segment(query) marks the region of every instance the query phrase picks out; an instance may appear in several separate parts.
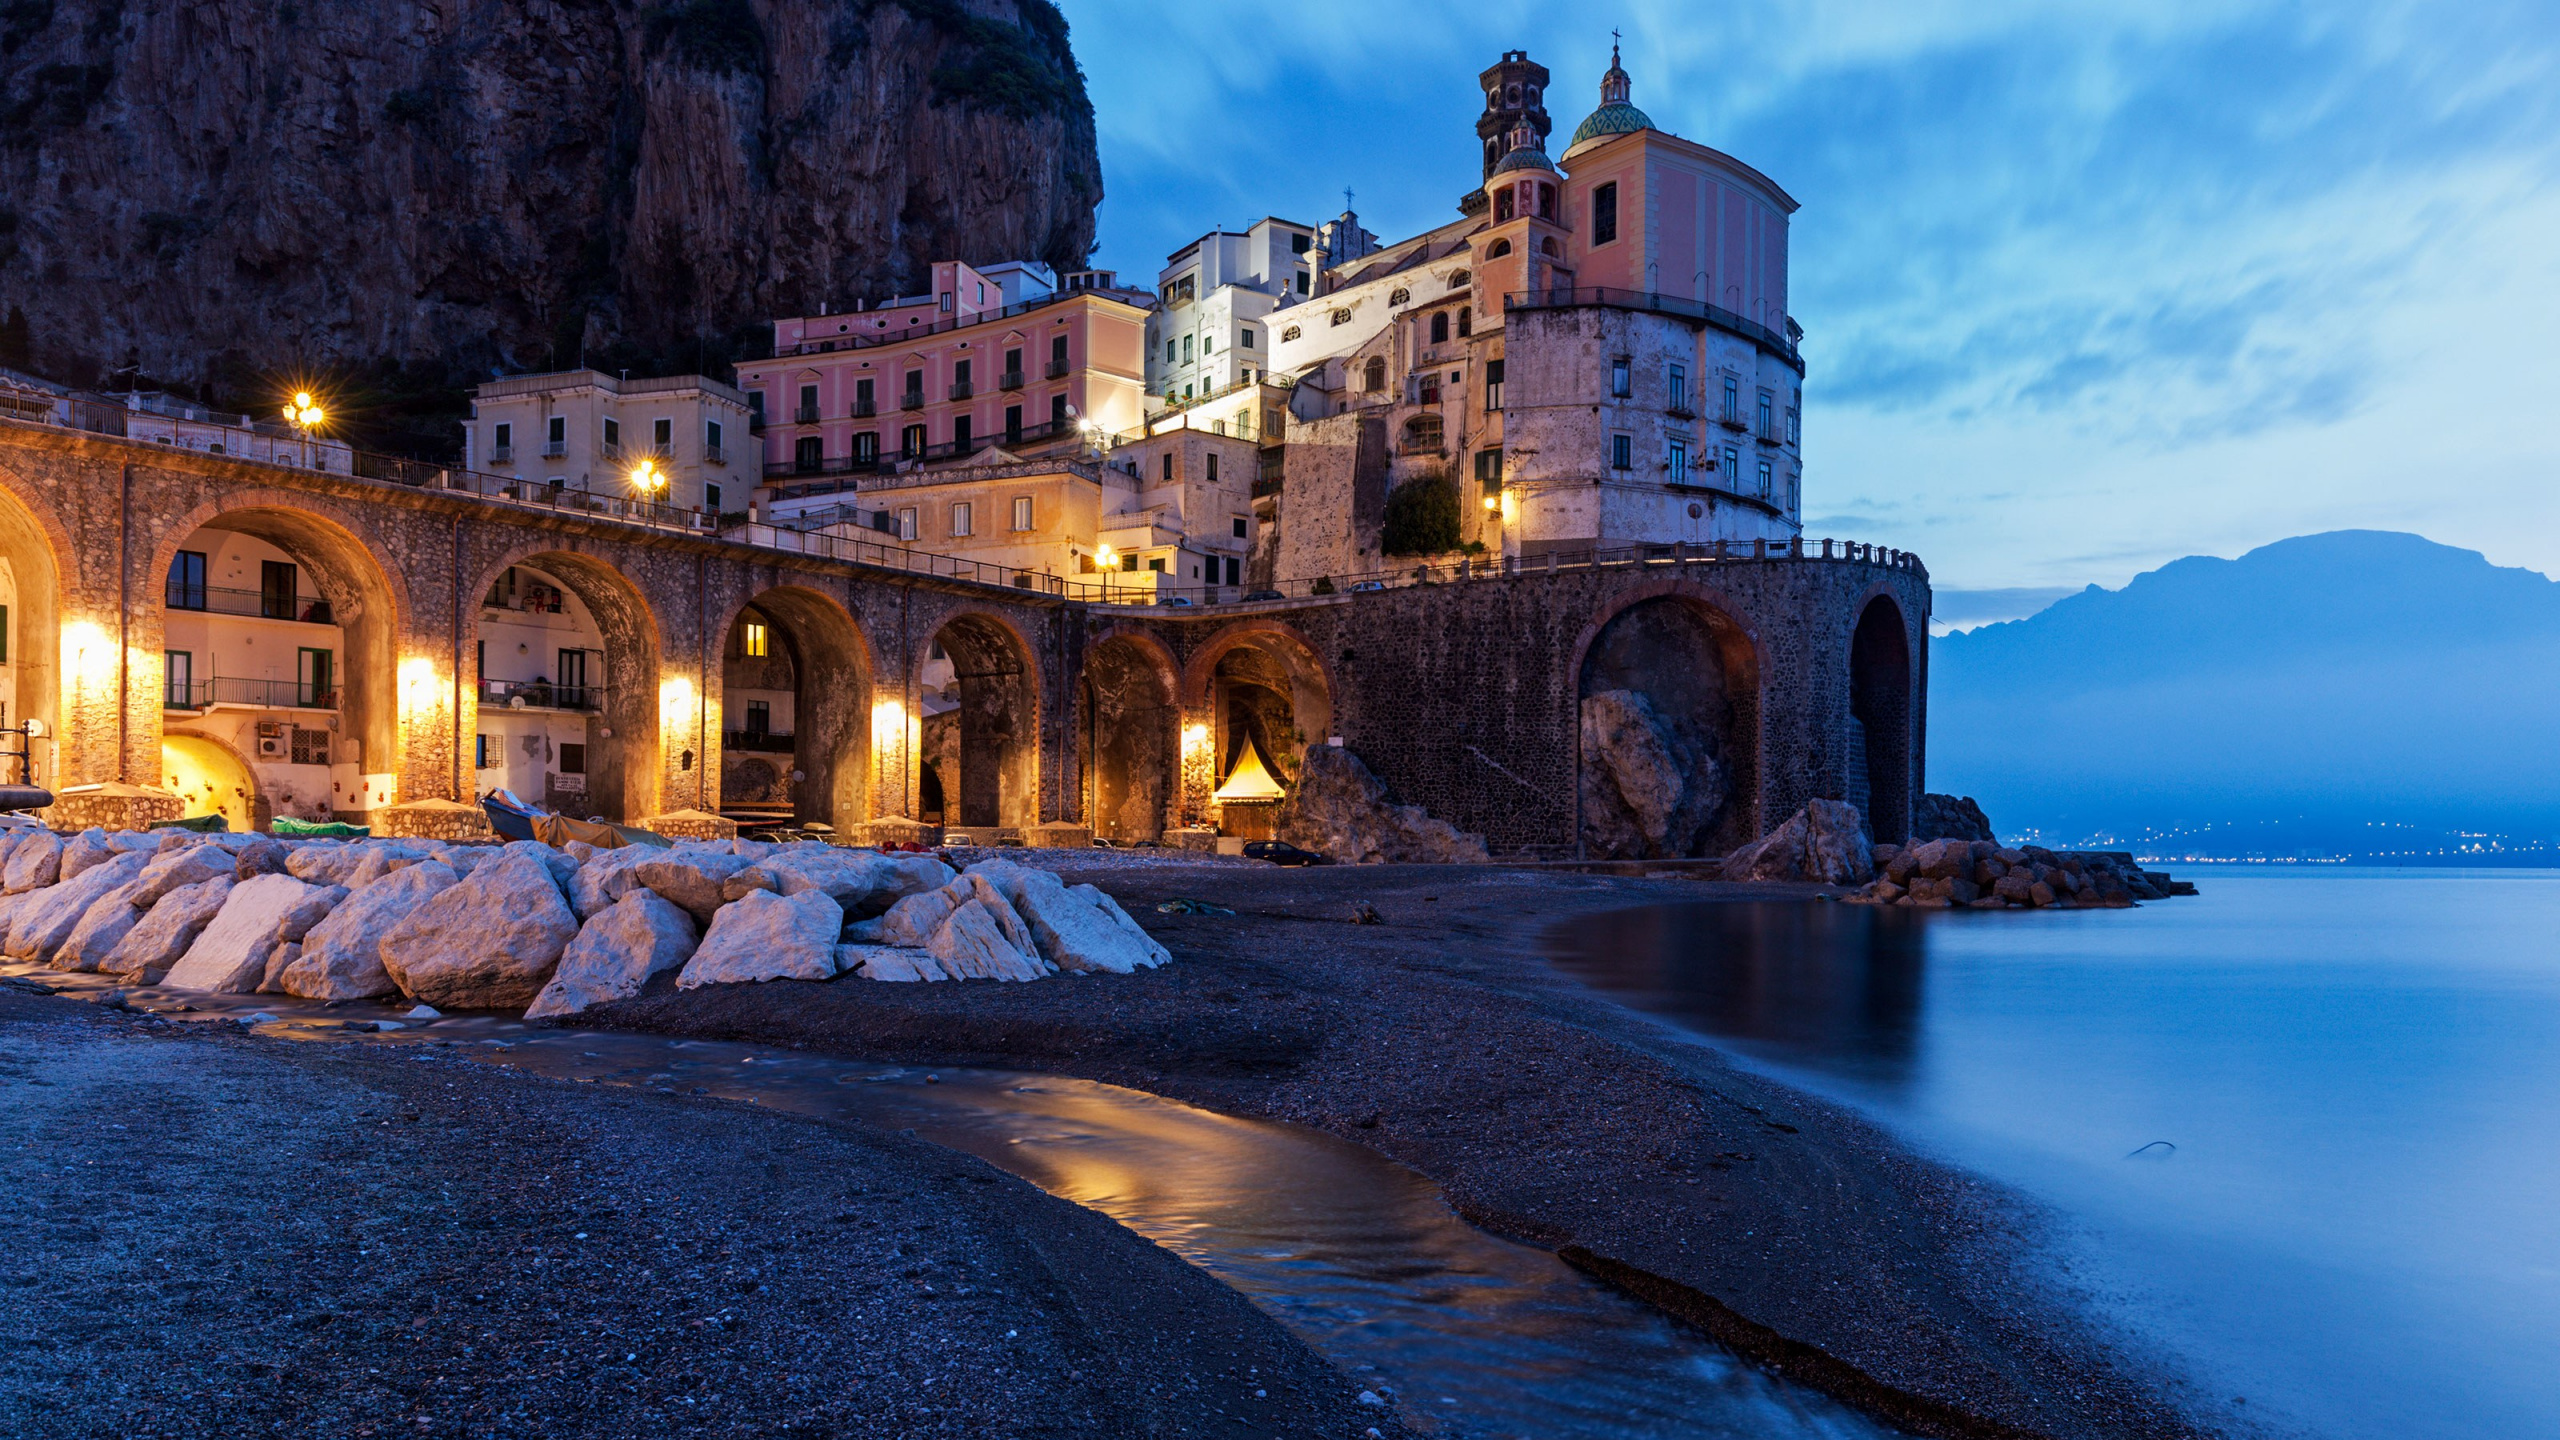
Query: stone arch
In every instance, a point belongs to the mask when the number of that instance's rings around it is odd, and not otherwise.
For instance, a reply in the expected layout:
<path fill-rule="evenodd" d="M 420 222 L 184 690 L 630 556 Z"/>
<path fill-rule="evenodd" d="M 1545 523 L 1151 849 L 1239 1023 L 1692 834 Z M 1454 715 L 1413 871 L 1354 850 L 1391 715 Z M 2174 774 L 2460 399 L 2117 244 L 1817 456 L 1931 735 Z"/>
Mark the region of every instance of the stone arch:
<path fill-rule="evenodd" d="M 1876 593 L 1862 607 L 1849 645 L 1849 738 L 1847 799 L 1866 817 L 1872 838 L 1881 843 L 1902 843 L 1908 838 L 1912 821 L 1912 721 L 1915 710 L 1909 628 L 1900 605 L 1889 595 Z"/>
<path fill-rule="evenodd" d="M 729 675 L 756 658 L 741 654 L 740 631 L 750 611 L 769 620 L 780 648 L 789 668 L 793 706 L 789 769 L 802 776 L 790 788 L 795 822 L 823 821 L 843 831 L 870 819 L 873 783 L 872 716 L 875 667 L 870 646 L 857 620 L 838 597 L 803 584 L 779 584 L 766 589 L 735 607 L 722 621 L 724 733 L 743 733 L 745 712 L 730 693 Z"/>
<path fill-rule="evenodd" d="M 338 633 L 340 650 L 332 676 L 339 731 L 330 756 L 340 769 L 360 775 L 398 774 L 405 770 L 405 731 L 401 700 L 402 638 L 410 608 L 404 577 L 380 563 L 387 549 L 361 519 L 322 497 L 284 490 L 254 490 L 201 505 L 165 527 L 136 585 L 145 587 L 159 615 L 164 639 L 169 625 L 171 566 L 193 537 L 208 530 L 248 536 L 282 552 L 308 574 Z M 332 779 L 331 812 L 359 822 L 367 818 L 358 795 Z M 421 694 L 420 703 L 448 701 L 448 693 Z"/>
<path fill-rule="evenodd" d="M 186 818 L 220 813 L 230 831 L 243 832 L 265 828 L 272 815 L 249 758 L 217 737 L 178 730 L 163 732 L 161 772 L 155 783 L 181 797 Z"/>
<path fill-rule="evenodd" d="M 1725 600 L 1707 587 L 1676 581 L 1639 586 L 1616 597 L 1581 635 L 1574 652 L 1579 737 L 1578 800 L 1581 844 L 1586 854 L 1607 858 L 1663 858 L 1723 853 L 1758 837 L 1761 816 L 1761 663 L 1756 642 Z"/>
<path fill-rule="evenodd" d="M 31 717 L 43 723 L 47 738 L 28 742 L 33 782 L 47 786 L 63 783 L 55 771 L 56 739 L 62 729 L 63 633 L 61 601 L 64 590 L 61 557 L 71 552 L 57 517 L 21 498 L 17 478 L 0 471 L 0 565 L 5 565 L 16 595 L 9 616 L 8 652 L 0 673 L 7 677 L 7 723 L 14 726 Z M 14 769 L 0 770 L 0 783 L 13 783 L 21 778 Z"/>
<path fill-rule="evenodd" d="M 1334 680 L 1315 647 L 1296 629 L 1276 619 L 1241 621 L 1220 631 L 1190 656 L 1184 675 L 1185 708 L 1189 717 L 1184 742 L 1186 805 L 1206 806 L 1208 795 L 1241 759 L 1248 742 L 1258 748 L 1284 785 L 1294 784 L 1306 747 L 1325 743 L 1333 727 Z"/>
<path fill-rule="evenodd" d="M 466 595 L 465 653 L 476 652 L 482 623 L 483 599 L 509 568 L 522 566 L 556 578 L 582 603 L 597 629 L 604 653 L 602 683 L 590 676 L 588 687 L 600 691 L 585 723 L 587 794 L 594 813 L 620 823 L 638 823 L 661 810 L 660 699 L 661 628 L 651 605 L 636 585 L 605 559 L 561 546 L 557 536 L 520 543 L 474 576 Z"/>
<path fill-rule="evenodd" d="M 1181 804 L 1179 671 L 1170 652 L 1158 638 L 1141 630 L 1113 629 L 1087 648 L 1077 690 L 1085 818 L 1097 836 L 1123 841 L 1160 839 L 1165 827 L 1179 822 Z"/>
<path fill-rule="evenodd" d="M 1010 620 L 991 611 L 965 607 L 946 618 L 928 640 L 926 654 L 915 667 L 920 678 L 922 764 L 930 766 L 945 795 L 945 824 L 971 828 L 1024 827 L 1039 819 L 1041 681 L 1035 649 Z"/>

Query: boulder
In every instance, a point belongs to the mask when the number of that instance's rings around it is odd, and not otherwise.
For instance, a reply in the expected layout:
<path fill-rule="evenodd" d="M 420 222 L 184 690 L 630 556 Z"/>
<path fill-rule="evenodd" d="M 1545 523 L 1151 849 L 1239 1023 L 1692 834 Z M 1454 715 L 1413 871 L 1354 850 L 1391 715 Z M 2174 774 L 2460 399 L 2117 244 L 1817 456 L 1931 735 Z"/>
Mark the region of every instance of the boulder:
<path fill-rule="evenodd" d="M 365 846 L 360 859 L 343 883 L 351 890 L 362 890 L 388 875 L 417 864 L 423 857 L 388 844 Z"/>
<path fill-rule="evenodd" d="M 1726 858 L 1721 872 L 1726 880 L 1801 881 L 1838 885 L 1863 885 L 1873 877 L 1872 843 L 1865 832 L 1864 821 L 1855 807 L 1842 801 L 1815 799 L 1772 832 Z"/>
<path fill-rule="evenodd" d="M 1348 749 L 1327 744 L 1308 746 L 1286 798 L 1276 807 L 1275 837 L 1346 863 L 1427 863 L 1482 862 L 1489 858 L 1481 837 L 1460 832 L 1416 806 L 1395 804 L 1385 785 Z"/>
<path fill-rule="evenodd" d="M 136 887 L 132 902 L 137 909 L 148 910 L 171 891 L 215 878 L 234 878 L 233 858 L 217 846 L 191 845 L 162 851 L 150 857 L 134 883 Z"/>
<path fill-rule="evenodd" d="M 266 872 L 235 883 L 217 914 L 163 980 L 169 987 L 225 993 L 253 993 L 265 978 L 276 947 L 300 938 L 318 918 L 314 903 L 335 887 L 316 887 L 287 874 Z M 301 928 L 289 937 L 279 933 L 298 923 Z"/>
<path fill-rule="evenodd" d="M 286 873 L 288 853 L 282 844 L 264 836 L 252 837 L 238 849 L 235 859 L 235 878 L 244 881 L 262 874 Z"/>
<path fill-rule="evenodd" d="M 1912 841 L 1948 839 L 1989 842 L 1997 840 L 1987 817 L 1973 798 L 1930 793 L 1922 796 L 1913 816 Z"/>
<path fill-rule="evenodd" d="M 871 938 L 884 945 L 923 947 L 959 902 L 959 897 L 948 886 L 901 899 L 879 918 L 868 932 Z"/>
<path fill-rule="evenodd" d="M 765 891 L 753 891 L 721 908 L 678 978 L 678 988 L 689 990 L 706 984 L 751 982 L 777 979 L 828 980 L 836 974 L 837 948 L 844 921 L 842 907 L 821 891 L 812 889 L 789 897 Z"/>
<path fill-rule="evenodd" d="M 1052 871 L 1007 861 L 990 861 L 972 867 L 967 876 L 990 884 L 1028 927 L 1040 956 L 1063 973 L 1099 972 L 1123 974 L 1164 963 L 1172 957 L 1115 904 L 1094 902 L 1102 893 L 1089 887 L 1068 888 Z"/>
<path fill-rule="evenodd" d="M 1933 880 L 1948 880 L 1960 875 L 1969 876 L 1973 864 L 1967 843 L 1959 839 L 1947 839 L 1921 843 L 1904 852 L 1915 873 Z"/>
<path fill-rule="evenodd" d="M 436 895 L 460 882 L 450 866 L 423 860 L 358 888 L 301 938 L 300 956 L 278 974 L 277 983 L 282 993 L 316 1000 L 346 1000 L 390 995 L 397 989 L 381 959 L 381 942 L 399 922 Z"/>
<path fill-rule="evenodd" d="M 634 872 L 637 866 L 650 860 L 666 858 L 667 851 L 647 846 L 628 846 L 616 849 L 595 852 L 580 867 L 567 892 L 572 908 L 583 922 L 611 907 L 640 884 Z"/>
<path fill-rule="evenodd" d="M 956 978 L 989 978 L 1001 980 L 1032 980 L 1053 972 L 1033 951 L 1013 937 L 1022 925 L 999 898 L 994 906 L 974 895 L 952 910 L 931 937 L 926 948 L 944 970 Z"/>
<path fill-rule="evenodd" d="M 325 843 L 298 845 L 289 852 L 285 865 L 286 873 L 312 884 L 346 886 L 365 857 L 364 847 L 337 843 Z"/>
<path fill-rule="evenodd" d="M 1671 858 L 1694 854 L 1704 831 L 1724 805 L 1728 785 L 1708 746 L 1684 724 L 1662 715 L 1643 692 L 1613 689 L 1584 698 L 1580 706 L 1584 827 L 1587 841 L 1603 858 Z"/>
<path fill-rule="evenodd" d="M 538 855 L 511 846 L 479 863 L 468 877 L 436 894 L 391 927 L 378 944 L 384 968 L 404 994 L 439 1008 L 511 1008 L 529 1004 L 549 979 L 564 949 L 580 928 L 547 863 Z"/>
<path fill-rule="evenodd" d="M 897 854 L 882 853 L 881 858 L 889 863 L 894 877 L 890 885 L 891 901 L 942 888 L 956 878 L 956 871 L 935 856 L 909 853 Z"/>
<path fill-rule="evenodd" d="M 822 890 L 850 912 L 875 913 L 910 892 L 907 871 L 889 857 L 873 851 L 804 844 L 781 847 L 756 865 L 755 870 L 775 877 L 779 893 L 789 896 L 811 888 Z"/>
<path fill-rule="evenodd" d="M 104 863 L 118 852 L 109 842 L 108 832 L 99 827 L 92 827 L 81 832 L 65 845 L 60 862 L 59 879 L 66 883 L 97 865 Z"/>
<path fill-rule="evenodd" d="M 237 882 L 227 873 L 169 890 L 157 899 L 98 966 L 100 971 L 141 985 L 161 984 L 166 972 L 184 956 L 207 924 L 217 916 Z"/>
<path fill-rule="evenodd" d="M 7 893 L 20 893 L 52 885 L 59 879 L 63 845 L 59 838 L 49 831 L 37 830 L 21 838 L 10 850 L 2 882 Z"/>
<path fill-rule="evenodd" d="M 87 908 L 53 957 L 54 968 L 67 971 L 97 971 L 145 914 L 135 901 L 144 884 L 139 871 L 136 877 L 106 892 Z"/>
<path fill-rule="evenodd" d="M 574 881 L 579 869 L 577 862 L 563 851 L 541 841 L 525 840 L 506 843 L 496 852 L 501 856 L 525 856 L 540 861 L 549 872 L 556 886 L 565 892 Z"/>
<path fill-rule="evenodd" d="M 635 880 L 686 911 L 699 924 L 708 927 L 726 902 L 723 888 L 728 878 L 752 866 L 756 858 L 696 849 L 659 854 L 636 865 L 630 872 Z"/>
<path fill-rule="evenodd" d="M 942 981 L 950 978 L 928 951 L 916 948 L 847 943 L 839 947 L 839 968 L 841 973 L 858 974 L 861 978 L 892 983 Z"/>
<path fill-rule="evenodd" d="M 683 966 L 696 949 L 698 931 L 685 911 L 646 888 L 638 887 L 588 920 L 565 950 L 555 974 L 525 1013 L 528 1019 L 573 1014 L 595 1005 L 638 996 L 651 975 Z"/>
<path fill-rule="evenodd" d="M 748 893 L 756 891 L 783 893 L 781 878 L 759 865 L 754 865 L 732 874 L 722 883 L 721 893 L 724 904 L 733 903 Z M 813 888 L 802 884 L 801 889 Z"/>
<path fill-rule="evenodd" d="M 84 917 L 91 906 L 108 893 L 132 880 L 146 862 L 146 856 L 122 855 L 92 866 L 76 878 L 65 880 L 35 894 L 18 908 L 5 951 L 12 957 L 48 963 Z"/>

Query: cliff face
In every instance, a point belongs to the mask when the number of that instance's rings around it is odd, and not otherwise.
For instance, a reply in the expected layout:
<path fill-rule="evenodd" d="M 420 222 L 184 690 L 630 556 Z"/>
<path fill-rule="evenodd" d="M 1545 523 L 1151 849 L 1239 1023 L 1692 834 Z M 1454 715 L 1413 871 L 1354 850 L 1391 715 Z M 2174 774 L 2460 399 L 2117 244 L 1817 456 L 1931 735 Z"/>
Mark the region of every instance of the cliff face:
<path fill-rule="evenodd" d="M 919 289 L 928 261 L 1028 258 L 1075 266 L 1090 251 L 1101 188 L 1091 108 L 1050 0 L 472 0 L 0 0 L 0 346 L 70 378 L 135 363 L 159 380 L 242 386 L 253 377 L 399 363 L 458 384 L 497 369 L 612 362 L 689 368 L 766 317 Z"/>

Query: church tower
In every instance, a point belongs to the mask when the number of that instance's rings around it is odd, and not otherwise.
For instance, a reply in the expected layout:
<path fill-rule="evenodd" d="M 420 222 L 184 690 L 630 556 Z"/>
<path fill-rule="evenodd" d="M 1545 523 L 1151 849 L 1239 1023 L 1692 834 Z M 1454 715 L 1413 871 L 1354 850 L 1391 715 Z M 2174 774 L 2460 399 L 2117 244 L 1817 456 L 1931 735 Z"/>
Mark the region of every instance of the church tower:
<path fill-rule="evenodd" d="M 1531 128 L 1542 146 L 1553 126 L 1542 101 L 1550 76 L 1546 68 L 1531 61 L 1524 51 L 1505 51 L 1500 62 L 1480 73 L 1480 88 L 1486 96 L 1486 107 L 1476 126 L 1482 152 L 1483 174 L 1488 180 L 1501 160 L 1512 151 L 1511 134 L 1524 124 Z"/>

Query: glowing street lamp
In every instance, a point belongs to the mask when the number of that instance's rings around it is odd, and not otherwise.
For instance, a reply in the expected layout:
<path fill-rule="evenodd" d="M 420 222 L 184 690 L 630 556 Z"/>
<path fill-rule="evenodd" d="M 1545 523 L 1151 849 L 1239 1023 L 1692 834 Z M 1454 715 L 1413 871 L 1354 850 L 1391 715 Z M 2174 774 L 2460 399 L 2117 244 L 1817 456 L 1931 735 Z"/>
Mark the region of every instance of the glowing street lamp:
<path fill-rule="evenodd" d="M 284 420 L 296 430 L 305 447 L 304 465 L 310 465 L 310 434 L 325 423 L 326 413 L 312 393 L 306 390 L 294 392 L 283 413 Z"/>
<path fill-rule="evenodd" d="M 655 457 L 643 457 L 629 473 L 628 480 L 634 492 L 645 500 L 654 500 L 660 497 L 670 483 L 670 477 L 657 463 Z"/>

